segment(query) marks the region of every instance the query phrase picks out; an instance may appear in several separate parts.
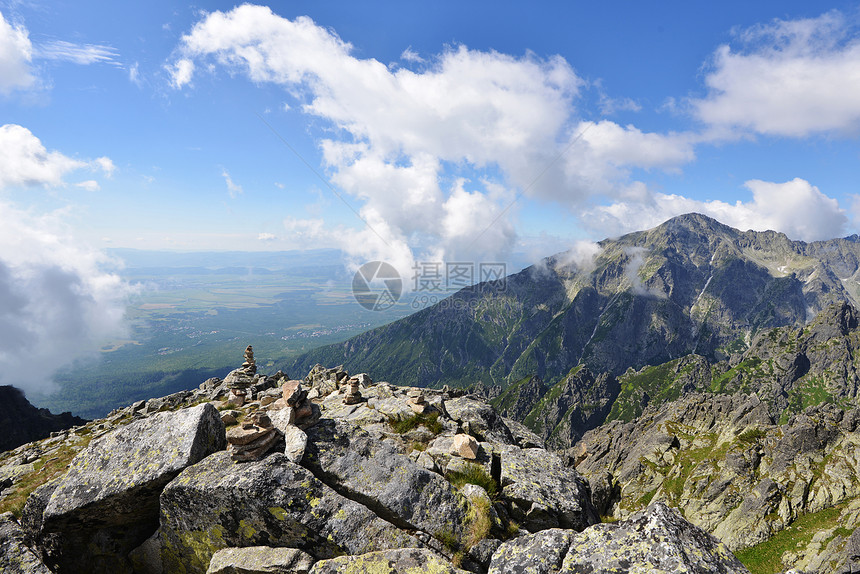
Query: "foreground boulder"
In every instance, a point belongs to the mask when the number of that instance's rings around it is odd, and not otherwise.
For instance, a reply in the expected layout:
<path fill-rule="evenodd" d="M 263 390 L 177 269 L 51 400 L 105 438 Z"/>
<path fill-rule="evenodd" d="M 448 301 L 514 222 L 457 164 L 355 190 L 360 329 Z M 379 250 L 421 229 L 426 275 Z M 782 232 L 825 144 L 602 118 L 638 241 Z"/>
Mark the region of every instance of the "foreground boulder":
<path fill-rule="evenodd" d="M 161 496 L 161 530 L 164 566 L 167 572 L 205 573 L 215 552 L 223 548 L 264 545 L 297 548 L 318 559 L 332 558 L 344 554 L 361 554 L 377 550 L 422 546 L 419 540 L 380 518 L 366 507 L 342 496 L 313 476 L 311 472 L 291 462 L 282 453 L 273 453 L 259 461 L 236 464 L 231 461 L 228 452 L 216 454 L 185 470 L 165 488 Z"/>
<path fill-rule="evenodd" d="M 308 430 L 309 448 L 306 464 L 314 473 L 341 492 L 347 492 L 386 519 L 402 528 L 423 531 L 431 535 L 443 531 L 449 531 L 458 537 L 463 535 L 468 507 L 465 497 L 440 475 L 416 464 L 406 455 L 399 452 L 397 448 L 355 425 L 343 421 L 325 420 Z"/>
<path fill-rule="evenodd" d="M 213 556 L 206 574 L 263 574 L 267 573 L 278 574 L 308 574 L 314 563 L 314 559 L 306 553 L 292 548 L 274 548 L 264 546 L 260 547 L 226 548 L 216 552 Z"/>
<path fill-rule="evenodd" d="M 50 570 L 42 563 L 36 554 L 24 544 L 24 532 L 11 513 L 0 514 L 0 572 L 7 574 L 50 574 Z"/>
<path fill-rule="evenodd" d="M 662 503 L 656 503 L 644 511 L 633 515 L 626 521 L 595 525 L 579 533 L 568 530 L 552 529 L 516 539 L 502 545 L 493 556 L 489 574 L 506 574 L 516 572 L 528 572 L 532 574 L 563 574 L 624 572 L 633 573 L 673 574 L 680 573 L 711 574 L 749 573 L 746 569 L 719 540 L 689 523 Z"/>
<path fill-rule="evenodd" d="M 151 536 L 158 527 L 159 496 L 163 487 L 188 466 L 225 447 L 225 430 L 217 411 L 210 403 L 173 412 L 159 413 L 124 426 L 94 441 L 73 459 L 66 474 L 43 490 L 28 505 L 45 506 L 40 518 L 31 508 L 29 525 L 33 539 L 48 537 L 52 542 L 46 552 L 49 564 L 59 572 L 130 572 L 127 554 Z"/>
<path fill-rule="evenodd" d="M 369 553 L 358 556 L 345 556 L 319 562 L 311 569 L 311 574 L 349 574 L 356 573 L 379 574 L 467 574 L 467 571 L 455 567 L 428 549 L 399 549 Z"/>

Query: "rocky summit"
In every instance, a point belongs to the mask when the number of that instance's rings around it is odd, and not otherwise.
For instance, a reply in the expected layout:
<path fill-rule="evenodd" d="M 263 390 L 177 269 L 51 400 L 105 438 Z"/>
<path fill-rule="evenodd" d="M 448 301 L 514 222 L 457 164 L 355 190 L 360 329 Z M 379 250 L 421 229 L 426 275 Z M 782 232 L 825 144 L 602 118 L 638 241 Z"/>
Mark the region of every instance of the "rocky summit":
<path fill-rule="evenodd" d="M 459 391 L 420 389 L 373 381 L 367 374 L 350 376 L 341 368 L 315 367 L 304 380 L 247 373 L 239 396 L 235 380 L 208 379 L 195 390 L 135 404 L 94 421 L 2 454 L 0 470 L 7 479 L 0 495 L 0 519 L 0 568 L 3 572 L 106 573 L 417 573 L 748 572 L 722 541 L 666 505 L 668 497 L 655 497 L 654 503 L 634 513 L 614 512 L 620 503 L 600 485 L 598 496 L 567 455 L 546 450 L 542 439 L 477 397 Z M 612 515 L 613 522 L 601 523 L 600 513 Z M 254 442 L 255 449 L 234 449 Z"/>

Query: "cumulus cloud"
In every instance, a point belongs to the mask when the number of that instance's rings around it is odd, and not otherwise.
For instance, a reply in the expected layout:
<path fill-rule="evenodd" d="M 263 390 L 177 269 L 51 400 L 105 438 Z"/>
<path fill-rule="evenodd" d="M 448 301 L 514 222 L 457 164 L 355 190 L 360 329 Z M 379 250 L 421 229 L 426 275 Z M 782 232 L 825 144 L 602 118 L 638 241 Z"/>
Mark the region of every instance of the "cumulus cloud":
<path fill-rule="evenodd" d="M 42 185 L 47 186 L 56 186 L 63 185 L 63 178 L 69 173 L 82 168 L 98 169 L 110 176 L 115 168 L 109 158 L 104 157 L 91 161 L 84 161 L 71 158 L 57 151 L 48 151 L 39 139 L 28 129 L 16 124 L 7 124 L 0 127 L 0 188 L 17 185 L 26 186 Z"/>
<path fill-rule="evenodd" d="M 195 74 L 223 69 L 256 82 L 280 84 L 304 112 L 330 122 L 333 135 L 319 143 L 332 181 L 359 203 L 358 214 L 370 226 L 342 234 L 345 248 L 363 257 L 402 261 L 407 271 L 415 258 L 495 257 L 513 244 L 516 209 L 508 209 L 517 192 L 574 206 L 597 193 L 626 193 L 631 168 L 674 169 L 693 158 L 692 144 L 682 136 L 651 134 L 609 122 L 578 122 L 574 104 L 584 83 L 562 57 L 541 58 L 531 54 L 519 57 L 456 46 L 422 60 L 408 47 L 400 58 L 406 64 L 420 62 L 418 71 L 355 57 L 350 44 L 305 16 L 290 20 L 276 15 L 267 7 L 244 5 L 230 11 L 205 14 L 182 39 L 166 69 L 175 88 L 191 85 Z"/>
<path fill-rule="evenodd" d="M 741 31 L 737 34 L 737 46 L 722 45 L 715 53 L 705 78 L 709 93 L 704 98 L 692 101 L 693 108 L 699 119 L 716 128 L 749 130 L 763 134 L 796 137 L 825 132 L 857 132 L 860 127 L 860 83 L 860 39 L 853 35 L 845 18 L 840 12 L 833 11 L 816 18 L 789 21 L 780 20 Z"/>
<path fill-rule="evenodd" d="M 269 242 L 274 241 L 278 239 L 276 235 L 271 233 L 266 232 L 262 232 L 258 234 L 258 240 L 266 242 Z"/>
<path fill-rule="evenodd" d="M 130 287 L 116 275 L 102 270 L 107 260 L 103 254 L 80 244 L 66 232 L 61 213 L 38 216 L 0 201 L 0 218 L 5 222 L 0 228 L 0 351 L 0 384 L 12 384 L 28 392 L 49 392 L 55 389 L 51 379 L 57 370 L 79 358 L 95 355 L 98 348 L 111 338 L 125 334 L 124 314 Z"/>
<path fill-rule="evenodd" d="M 848 222 L 848 216 L 835 199 L 827 196 L 806 180 L 797 178 L 783 183 L 749 180 L 744 185 L 752 194 L 752 201 L 731 203 L 715 200 L 703 201 L 677 196 L 657 193 L 650 195 L 647 200 L 639 202 L 620 202 L 590 209 L 582 219 L 594 228 L 616 234 L 652 227 L 674 216 L 691 212 L 698 212 L 712 217 L 728 225 L 743 230 L 776 230 L 784 233 L 791 238 L 807 241 L 822 240 L 844 235 Z"/>
<path fill-rule="evenodd" d="M 33 55 L 33 48 L 27 30 L 22 26 L 14 26 L 0 13 L 0 94 L 7 95 L 16 90 L 30 88 L 36 83 L 36 79 L 31 70 L 31 62 Z"/>

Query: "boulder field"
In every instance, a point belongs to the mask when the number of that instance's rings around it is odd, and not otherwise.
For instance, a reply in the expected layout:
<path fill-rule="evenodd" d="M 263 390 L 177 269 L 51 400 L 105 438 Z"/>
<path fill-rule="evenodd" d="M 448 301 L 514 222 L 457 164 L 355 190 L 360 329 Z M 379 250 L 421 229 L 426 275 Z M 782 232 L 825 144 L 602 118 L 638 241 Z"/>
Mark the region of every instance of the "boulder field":
<path fill-rule="evenodd" d="M 590 484 L 563 456 L 545 449 L 542 439 L 477 398 L 458 391 L 405 388 L 316 366 L 303 381 L 256 374 L 238 395 L 229 382 L 211 378 L 197 389 L 132 405 L 106 417 L 0 455 L 0 508 L 13 510 L 0 515 L 0 568 L 3 572 L 106 573 L 418 573 L 748 572 L 725 544 L 660 501 L 613 522 L 601 523 L 600 513 L 616 502 L 600 498 L 602 508 L 596 509 Z M 265 434 L 266 441 L 237 455 L 232 446 Z"/>

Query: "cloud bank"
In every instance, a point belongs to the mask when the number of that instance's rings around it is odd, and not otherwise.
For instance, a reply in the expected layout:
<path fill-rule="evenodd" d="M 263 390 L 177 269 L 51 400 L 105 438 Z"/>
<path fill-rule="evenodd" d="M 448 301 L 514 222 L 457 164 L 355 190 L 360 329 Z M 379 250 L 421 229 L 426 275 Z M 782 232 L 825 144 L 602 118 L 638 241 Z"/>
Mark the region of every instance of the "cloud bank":
<path fill-rule="evenodd" d="M 706 98 L 692 101 L 696 116 L 711 127 L 733 130 L 746 130 L 761 134 L 794 137 L 802 137 L 817 133 L 836 132 L 856 134 L 860 124 L 860 41 L 843 14 L 833 11 L 816 18 L 789 21 L 779 20 L 737 32 L 738 49 L 723 44 L 715 53 L 705 79 L 708 92 Z"/>
<path fill-rule="evenodd" d="M 0 311 L 0 384 L 12 384 L 28 392 L 49 392 L 55 389 L 52 379 L 57 370 L 78 358 L 94 355 L 105 340 L 123 335 L 125 327 L 123 319 L 130 287 L 115 274 L 103 270 L 107 260 L 103 254 L 78 242 L 68 231 L 63 211 L 40 215 L 19 209 L 7 202 L 0 201 Z M 0 191 L 10 187 L 64 187 L 69 175 L 78 170 L 99 170 L 108 175 L 113 172 L 113 164 L 108 157 L 89 161 L 76 160 L 56 151 L 48 151 L 38 138 L 21 125 L 8 124 L 0 127 Z M 98 181 L 85 180 L 74 185 L 90 191 L 97 191 Z"/>
<path fill-rule="evenodd" d="M 541 58 L 531 53 L 520 57 L 454 46 L 435 56 L 420 57 L 407 48 L 400 59 L 412 68 L 354 57 L 351 45 L 305 16 L 290 20 L 276 15 L 267 7 L 244 5 L 230 11 L 207 13 L 182 39 L 166 69 L 175 89 L 192 86 L 196 75 L 222 69 L 260 83 L 280 84 L 304 113 L 326 120 L 333 127 L 319 145 L 332 182 L 360 204 L 359 214 L 370 226 L 357 231 L 344 228 L 344 247 L 364 259 L 384 258 L 407 270 L 416 258 L 496 259 L 515 243 L 516 193 L 573 206 L 599 194 L 626 193 L 632 168 L 673 170 L 694 158 L 693 141 L 683 135 L 647 133 L 608 121 L 584 122 L 578 119 L 575 104 L 584 82 L 562 57 Z M 301 233 L 307 233 L 315 225 L 304 225 Z"/>
<path fill-rule="evenodd" d="M 672 217 L 685 213 L 696 212 L 710 216 L 725 224 L 743 230 L 775 230 L 785 233 L 789 238 L 811 241 L 833 238 L 844 234 L 848 223 L 848 216 L 835 199 L 829 197 L 805 180 L 797 178 L 783 183 L 775 183 L 758 180 L 747 181 L 744 186 L 752 193 L 752 201 L 729 203 L 718 200 L 702 201 L 674 195 L 656 193 L 649 195 L 645 201 L 634 203 L 622 202 L 590 209 L 583 218 L 594 229 L 601 229 L 612 235 L 619 235 L 626 232 L 653 227 Z"/>

